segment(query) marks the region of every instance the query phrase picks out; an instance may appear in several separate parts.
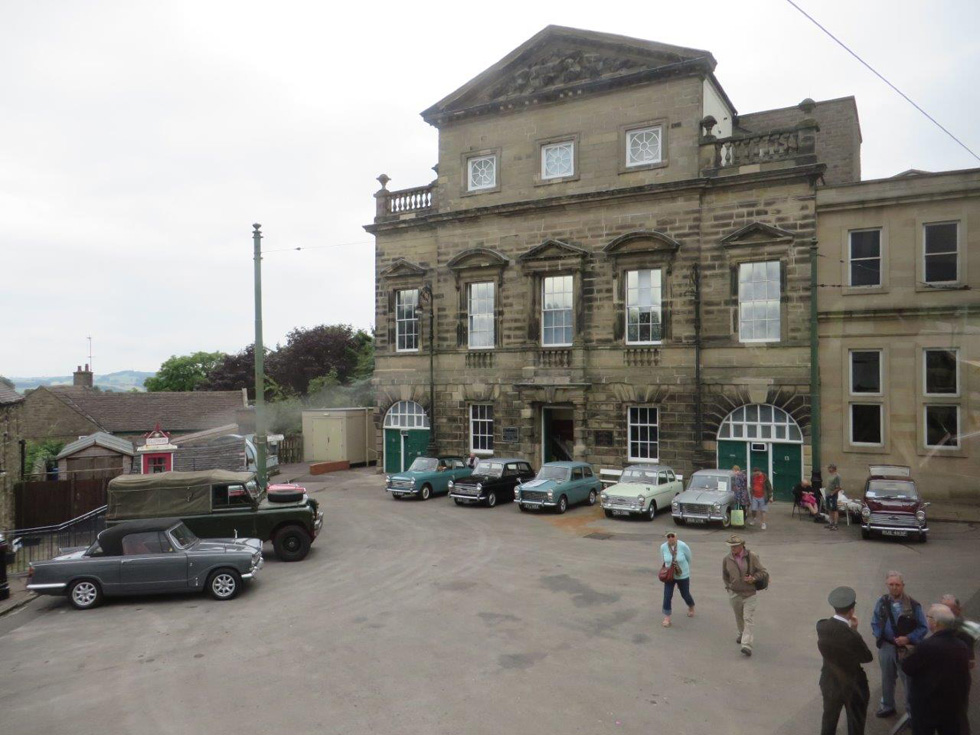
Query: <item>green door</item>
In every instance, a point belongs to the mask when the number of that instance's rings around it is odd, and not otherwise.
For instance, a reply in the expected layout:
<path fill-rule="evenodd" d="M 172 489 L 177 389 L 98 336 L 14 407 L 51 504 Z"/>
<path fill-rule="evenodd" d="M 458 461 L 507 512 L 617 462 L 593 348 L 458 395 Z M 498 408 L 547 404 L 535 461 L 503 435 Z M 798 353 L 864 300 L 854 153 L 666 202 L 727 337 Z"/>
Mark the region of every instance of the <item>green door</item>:
<path fill-rule="evenodd" d="M 385 472 L 388 473 L 400 472 L 402 470 L 401 461 L 401 437 L 399 429 L 385 429 L 384 448 Z"/>
<path fill-rule="evenodd" d="M 385 429 L 385 473 L 400 472 L 408 468 L 417 457 L 425 455 L 429 441 L 429 429 Z"/>
<path fill-rule="evenodd" d="M 782 499 L 792 499 L 792 488 L 802 479 L 802 445 L 796 444 L 785 444 L 775 443 L 771 445 L 772 459 L 772 476 L 771 480 L 776 498 Z"/>
<path fill-rule="evenodd" d="M 730 469 L 737 465 L 744 471 L 747 471 L 746 464 L 746 442 L 742 441 L 718 440 L 718 469 Z"/>
<path fill-rule="evenodd" d="M 757 443 L 754 445 L 765 447 L 764 451 L 757 451 L 752 449 L 752 442 L 749 446 L 749 457 L 750 461 L 749 476 L 749 485 L 751 489 L 751 474 L 757 469 L 759 469 L 768 476 L 770 475 L 769 462 L 769 444 Z"/>
<path fill-rule="evenodd" d="M 408 430 L 404 442 L 404 467 L 408 468 L 417 457 L 426 455 L 429 442 L 429 430 Z"/>

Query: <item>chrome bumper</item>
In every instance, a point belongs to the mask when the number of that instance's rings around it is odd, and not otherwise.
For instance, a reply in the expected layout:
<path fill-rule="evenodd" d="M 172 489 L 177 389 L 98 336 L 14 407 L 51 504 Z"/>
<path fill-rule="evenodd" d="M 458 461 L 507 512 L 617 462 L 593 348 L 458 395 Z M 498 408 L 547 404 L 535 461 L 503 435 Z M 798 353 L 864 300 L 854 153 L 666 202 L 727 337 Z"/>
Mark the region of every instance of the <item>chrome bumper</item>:
<path fill-rule="evenodd" d="M 634 503 L 629 505 L 614 504 L 607 501 L 600 501 L 600 505 L 604 509 L 615 511 L 620 511 L 632 513 L 640 513 L 645 511 L 649 507 L 639 506 Z"/>
<path fill-rule="evenodd" d="M 66 588 L 68 583 L 45 583 L 43 584 L 27 584 L 26 589 L 39 592 L 59 590 Z"/>
<path fill-rule="evenodd" d="M 466 501 L 471 501 L 475 502 L 480 501 L 485 501 L 487 496 L 482 493 L 479 495 L 472 495 L 456 493 L 451 491 L 449 493 L 449 497 Z"/>
<path fill-rule="evenodd" d="M 386 487 L 386 492 L 399 495 L 414 495 L 418 493 L 418 488 L 406 488 Z"/>
<path fill-rule="evenodd" d="M 866 524 L 862 523 L 862 529 L 870 531 L 889 531 L 897 533 L 906 533 L 910 534 L 925 533 L 929 532 L 928 526 L 922 527 L 887 526 L 875 524 Z"/>
<path fill-rule="evenodd" d="M 680 511 L 672 511 L 672 517 L 675 518 L 686 521 L 703 522 L 724 522 L 724 515 L 699 515 L 685 514 Z"/>
<path fill-rule="evenodd" d="M 252 579 L 255 573 L 257 573 L 262 568 L 264 564 L 264 560 L 262 556 L 259 556 L 258 562 L 256 564 L 249 573 L 242 574 L 242 579 Z"/>
<path fill-rule="evenodd" d="M 317 514 L 317 516 L 314 525 L 314 537 L 319 534 L 319 533 L 322 528 L 324 520 L 324 513 L 321 509 Z"/>
<path fill-rule="evenodd" d="M 559 504 L 557 502 L 549 501 L 533 501 L 517 500 L 521 505 L 529 508 L 548 507 L 555 507 Z"/>

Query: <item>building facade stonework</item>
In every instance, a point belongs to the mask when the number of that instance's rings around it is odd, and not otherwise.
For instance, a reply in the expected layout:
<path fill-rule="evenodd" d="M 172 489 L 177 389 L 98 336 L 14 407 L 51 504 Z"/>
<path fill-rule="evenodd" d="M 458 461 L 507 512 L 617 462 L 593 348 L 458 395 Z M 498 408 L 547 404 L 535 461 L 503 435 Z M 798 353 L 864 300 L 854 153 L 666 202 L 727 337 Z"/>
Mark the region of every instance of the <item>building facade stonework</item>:
<path fill-rule="evenodd" d="M 518 455 L 535 463 L 570 457 L 613 468 L 637 461 L 660 461 L 683 473 L 718 465 L 762 466 L 784 493 L 810 470 L 810 280 L 817 228 L 816 186 L 823 180 L 848 183 L 858 178 L 860 135 L 852 97 L 739 117 L 714 75 L 715 60 L 705 51 L 550 26 L 485 72 L 422 114 L 439 132 L 438 178 L 429 186 L 390 192 L 382 175 L 375 222 L 366 228 L 376 236 L 376 287 L 378 431 L 386 471 L 398 470 L 427 447 L 444 453 Z"/>

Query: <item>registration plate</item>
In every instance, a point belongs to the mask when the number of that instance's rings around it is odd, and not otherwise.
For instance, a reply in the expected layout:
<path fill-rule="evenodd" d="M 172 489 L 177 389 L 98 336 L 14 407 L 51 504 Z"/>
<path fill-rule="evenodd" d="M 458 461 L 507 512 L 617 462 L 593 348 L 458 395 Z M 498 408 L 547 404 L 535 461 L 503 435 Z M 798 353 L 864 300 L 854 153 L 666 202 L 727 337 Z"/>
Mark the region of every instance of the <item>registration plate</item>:
<path fill-rule="evenodd" d="M 686 518 L 686 522 L 690 524 L 706 524 L 708 519 L 701 518 Z"/>
<path fill-rule="evenodd" d="M 630 512 L 626 510 L 621 510 L 615 509 L 612 511 L 614 516 L 626 516 L 630 515 Z"/>
<path fill-rule="evenodd" d="M 883 536 L 892 536 L 903 537 L 907 536 L 909 532 L 905 530 L 886 529 L 881 532 Z"/>

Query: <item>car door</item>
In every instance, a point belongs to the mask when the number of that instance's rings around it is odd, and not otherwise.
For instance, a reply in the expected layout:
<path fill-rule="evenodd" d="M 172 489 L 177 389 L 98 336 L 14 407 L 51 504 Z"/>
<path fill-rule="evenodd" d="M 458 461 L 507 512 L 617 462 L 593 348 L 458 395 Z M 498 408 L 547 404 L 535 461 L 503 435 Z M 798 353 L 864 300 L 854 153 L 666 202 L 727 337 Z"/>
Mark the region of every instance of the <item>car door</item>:
<path fill-rule="evenodd" d="M 583 501 L 588 495 L 588 484 L 584 477 L 584 471 L 582 467 L 572 467 L 568 496 L 570 503 L 578 503 Z"/>
<path fill-rule="evenodd" d="M 463 459 L 453 459 L 453 466 L 451 472 L 454 480 L 456 480 L 470 476 L 472 473 L 472 469 L 468 467 Z"/>
<path fill-rule="evenodd" d="M 123 552 L 120 569 L 120 593 L 153 593 L 187 588 L 187 553 L 174 547 L 164 532 L 154 531 L 130 534 L 124 537 L 122 542 Z"/>
<path fill-rule="evenodd" d="M 498 485 L 499 489 L 498 495 L 505 500 L 509 499 L 513 500 L 515 488 L 518 482 L 521 478 L 521 473 L 517 463 L 506 463 L 503 473 Z"/>
<path fill-rule="evenodd" d="M 660 470 L 657 474 L 657 483 L 654 494 L 658 508 L 663 508 L 665 501 L 668 505 L 670 501 L 670 483 L 666 470 Z"/>

